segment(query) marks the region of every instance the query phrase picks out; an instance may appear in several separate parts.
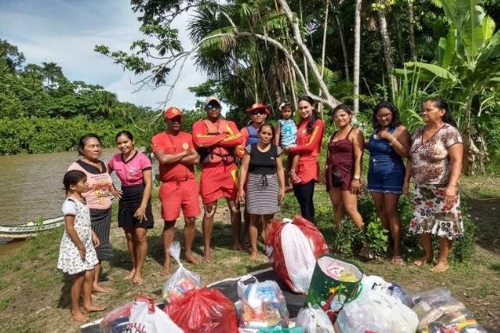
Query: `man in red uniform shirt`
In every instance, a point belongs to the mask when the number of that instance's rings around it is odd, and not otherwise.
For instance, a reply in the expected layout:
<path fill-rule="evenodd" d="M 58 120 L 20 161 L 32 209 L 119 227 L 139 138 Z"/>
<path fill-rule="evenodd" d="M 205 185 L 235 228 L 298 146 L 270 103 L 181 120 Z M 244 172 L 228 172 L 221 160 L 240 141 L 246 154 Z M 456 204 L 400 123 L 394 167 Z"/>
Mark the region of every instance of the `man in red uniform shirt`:
<path fill-rule="evenodd" d="M 217 199 L 225 197 L 229 208 L 233 233 L 234 249 L 242 250 L 240 239 L 241 217 L 237 202 L 237 168 L 235 158 L 235 147 L 242 143 L 242 138 L 235 123 L 221 118 L 221 103 L 217 97 L 212 96 L 207 98 L 205 102 L 205 109 L 207 113 L 207 119 L 197 121 L 193 126 L 193 141 L 198 148 L 202 169 L 200 183 L 201 195 L 205 210 L 203 220 L 204 258 L 207 262 L 211 260 L 211 254 L 210 245 L 213 228 L 214 215 L 217 207 Z"/>
<path fill-rule="evenodd" d="M 164 222 L 162 237 L 165 254 L 165 261 L 160 275 L 170 274 L 171 260 L 168 250 L 174 238 L 174 226 L 182 207 L 185 223 L 184 229 L 185 259 L 189 262 L 195 264 L 200 262 L 192 254 L 191 250 L 195 235 L 195 218 L 201 213 L 199 199 L 199 192 L 194 173 L 194 165 L 199 163 L 200 158 L 193 144 L 191 135 L 180 130 L 182 118 L 182 112 L 177 107 L 168 107 L 165 112 L 166 131 L 152 136 L 152 151 L 159 162 L 159 170 L 162 183 L 159 194 L 162 205 L 162 215 Z"/>

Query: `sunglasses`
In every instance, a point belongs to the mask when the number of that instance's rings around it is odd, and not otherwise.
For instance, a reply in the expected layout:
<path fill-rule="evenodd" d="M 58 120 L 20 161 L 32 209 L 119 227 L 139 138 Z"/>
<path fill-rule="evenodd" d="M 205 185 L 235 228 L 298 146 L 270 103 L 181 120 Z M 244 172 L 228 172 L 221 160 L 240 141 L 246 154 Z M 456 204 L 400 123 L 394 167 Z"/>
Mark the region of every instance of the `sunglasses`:
<path fill-rule="evenodd" d="M 209 110 L 213 110 L 220 109 L 220 105 L 216 104 L 210 104 L 204 107 L 206 108 L 204 109 Z"/>
<path fill-rule="evenodd" d="M 257 110 L 250 112 L 252 116 L 253 115 L 261 115 L 266 114 L 266 111 L 261 109 L 262 110 Z"/>

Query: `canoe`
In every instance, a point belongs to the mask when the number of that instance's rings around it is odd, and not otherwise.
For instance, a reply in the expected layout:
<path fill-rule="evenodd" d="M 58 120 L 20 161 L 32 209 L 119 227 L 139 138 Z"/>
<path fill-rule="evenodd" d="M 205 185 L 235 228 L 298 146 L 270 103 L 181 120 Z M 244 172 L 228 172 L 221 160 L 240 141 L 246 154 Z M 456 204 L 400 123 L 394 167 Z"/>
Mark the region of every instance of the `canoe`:
<path fill-rule="evenodd" d="M 29 222 L 25 224 L 15 225 L 0 225 L 0 238 L 10 238 L 14 239 L 16 238 L 21 239 L 36 236 L 37 233 L 44 231 L 53 229 L 58 227 L 64 224 L 64 217 L 62 216 L 57 218 L 47 219 L 42 222 L 43 223 Z"/>

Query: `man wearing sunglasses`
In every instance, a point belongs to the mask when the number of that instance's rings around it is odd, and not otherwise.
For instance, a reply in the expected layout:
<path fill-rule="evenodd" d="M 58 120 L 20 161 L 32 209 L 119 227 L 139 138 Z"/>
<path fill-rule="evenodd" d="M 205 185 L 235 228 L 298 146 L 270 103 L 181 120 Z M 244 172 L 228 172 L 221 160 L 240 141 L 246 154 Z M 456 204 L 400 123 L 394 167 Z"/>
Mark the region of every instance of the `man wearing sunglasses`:
<path fill-rule="evenodd" d="M 214 218 L 217 207 L 217 200 L 225 196 L 229 209 L 233 233 L 234 249 L 242 250 L 240 239 L 241 217 L 237 203 L 237 168 L 235 154 L 236 147 L 242 143 L 242 137 L 235 123 L 221 118 L 221 102 L 217 97 L 211 96 L 206 99 L 204 108 L 207 114 L 207 119 L 197 121 L 193 125 L 193 140 L 198 149 L 202 171 L 200 181 L 200 191 L 205 210 L 203 218 L 204 260 L 209 262 L 212 256 L 210 247 Z"/>

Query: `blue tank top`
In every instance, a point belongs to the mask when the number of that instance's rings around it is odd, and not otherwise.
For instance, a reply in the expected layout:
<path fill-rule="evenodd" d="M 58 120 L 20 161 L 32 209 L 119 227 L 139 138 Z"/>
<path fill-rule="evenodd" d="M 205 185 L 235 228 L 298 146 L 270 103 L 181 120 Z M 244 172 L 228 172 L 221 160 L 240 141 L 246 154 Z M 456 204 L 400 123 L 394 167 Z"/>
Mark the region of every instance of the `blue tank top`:
<path fill-rule="evenodd" d="M 297 134 L 297 127 L 293 119 L 292 118 L 285 120 L 286 119 L 281 119 L 279 120 L 280 128 L 280 141 L 281 146 L 288 146 L 296 144 Z"/>
<path fill-rule="evenodd" d="M 249 136 L 246 142 L 246 145 L 250 145 L 258 142 L 259 141 L 258 130 L 258 129 L 251 125 L 248 125 L 247 128 L 249 135 Z"/>
<path fill-rule="evenodd" d="M 404 172 L 405 169 L 402 157 L 397 153 L 387 140 L 380 138 L 374 133 L 369 138 L 368 149 L 370 153 L 369 168 L 369 173 L 374 172 L 381 175 L 387 175 L 396 172 Z M 394 134 L 396 128 L 387 129 L 390 134 Z"/>

